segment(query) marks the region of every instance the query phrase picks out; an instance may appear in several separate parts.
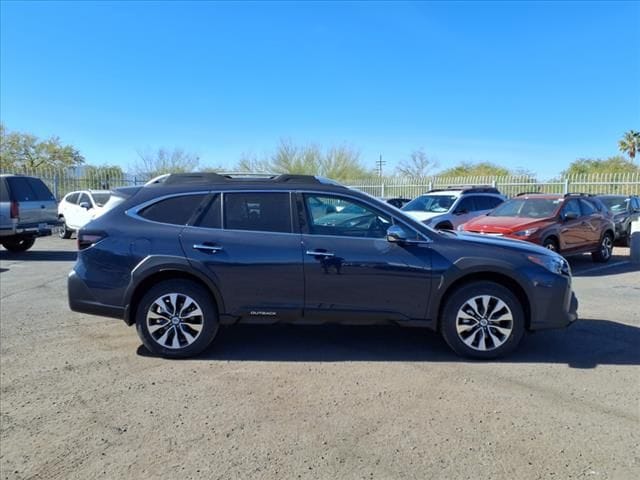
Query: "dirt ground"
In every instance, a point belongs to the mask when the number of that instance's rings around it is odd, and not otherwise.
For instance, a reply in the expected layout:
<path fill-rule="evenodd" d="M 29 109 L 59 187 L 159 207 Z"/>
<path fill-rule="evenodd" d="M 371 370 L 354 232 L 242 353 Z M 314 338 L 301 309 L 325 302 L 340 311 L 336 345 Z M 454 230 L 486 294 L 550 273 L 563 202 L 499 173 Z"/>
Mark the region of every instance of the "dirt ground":
<path fill-rule="evenodd" d="M 38 240 L 33 250 L 19 256 L 0 251 L 0 471 L 2 479 L 178 478 L 183 479 L 352 479 L 414 478 L 419 479 L 640 479 L 640 271 L 628 263 L 623 248 L 604 270 L 586 258 L 572 259 L 581 320 L 569 329 L 526 336 L 518 352 L 503 361 L 479 362 L 457 359 L 437 334 L 415 329 L 364 327 L 241 326 L 223 329 L 211 348 L 198 359 L 175 361 L 153 358 L 142 348 L 135 332 L 121 321 L 72 313 L 66 303 L 66 276 L 74 262 L 75 241 L 47 238 Z"/>

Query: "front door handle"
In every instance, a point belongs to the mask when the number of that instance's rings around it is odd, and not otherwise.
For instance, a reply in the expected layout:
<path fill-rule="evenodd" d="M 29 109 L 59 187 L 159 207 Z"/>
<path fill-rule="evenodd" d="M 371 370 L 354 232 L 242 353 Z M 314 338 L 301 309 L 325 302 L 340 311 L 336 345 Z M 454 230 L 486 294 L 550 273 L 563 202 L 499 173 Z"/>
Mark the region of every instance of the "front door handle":
<path fill-rule="evenodd" d="M 219 246 L 208 245 L 204 244 L 194 244 L 192 248 L 196 250 L 202 251 L 208 253 L 215 253 L 219 252 L 223 250 L 223 248 Z"/>
<path fill-rule="evenodd" d="M 314 256 L 333 257 L 334 253 L 324 251 L 310 250 L 306 250 L 306 255 Z"/>

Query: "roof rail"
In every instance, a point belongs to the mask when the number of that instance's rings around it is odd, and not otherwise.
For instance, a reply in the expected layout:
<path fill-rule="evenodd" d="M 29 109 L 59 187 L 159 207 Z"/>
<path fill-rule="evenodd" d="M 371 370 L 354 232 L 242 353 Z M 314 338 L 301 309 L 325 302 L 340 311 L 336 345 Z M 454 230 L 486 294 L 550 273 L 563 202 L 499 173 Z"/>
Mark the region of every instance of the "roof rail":
<path fill-rule="evenodd" d="M 487 193 L 500 194 L 500 191 L 496 187 L 489 185 L 462 185 L 460 186 L 450 185 L 443 188 L 437 188 L 429 190 L 427 193 L 441 192 L 450 191 L 461 191 L 462 194 L 479 193 Z"/>
<path fill-rule="evenodd" d="M 147 184 L 161 184 L 170 185 L 194 183 L 223 184 L 225 183 L 258 182 L 291 183 L 308 184 L 330 184 L 339 185 L 338 183 L 331 180 L 309 175 L 287 174 L 256 174 L 201 172 L 194 172 L 190 173 L 175 173 L 157 177 Z"/>
<path fill-rule="evenodd" d="M 579 192 L 570 192 L 565 194 L 564 193 L 564 197 L 573 197 L 571 196 L 580 197 L 588 197 L 594 196 L 596 195 L 587 193 Z"/>

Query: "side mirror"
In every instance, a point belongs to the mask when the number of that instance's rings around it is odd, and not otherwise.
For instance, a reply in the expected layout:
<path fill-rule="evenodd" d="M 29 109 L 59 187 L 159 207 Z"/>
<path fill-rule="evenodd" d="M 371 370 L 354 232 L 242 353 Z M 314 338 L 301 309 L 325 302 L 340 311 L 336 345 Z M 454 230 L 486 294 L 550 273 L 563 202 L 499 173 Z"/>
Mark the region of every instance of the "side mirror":
<path fill-rule="evenodd" d="M 88 210 L 92 207 L 91 206 L 88 202 L 81 202 L 79 205 L 80 207 L 85 209 Z"/>
<path fill-rule="evenodd" d="M 568 212 L 563 215 L 563 220 L 565 221 L 574 220 L 578 218 L 578 214 L 575 212 Z"/>
<path fill-rule="evenodd" d="M 409 236 L 407 232 L 401 227 L 397 225 L 393 225 L 387 229 L 386 238 L 388 242 L 393 243 L 404 243 L 409 240 Z"/>

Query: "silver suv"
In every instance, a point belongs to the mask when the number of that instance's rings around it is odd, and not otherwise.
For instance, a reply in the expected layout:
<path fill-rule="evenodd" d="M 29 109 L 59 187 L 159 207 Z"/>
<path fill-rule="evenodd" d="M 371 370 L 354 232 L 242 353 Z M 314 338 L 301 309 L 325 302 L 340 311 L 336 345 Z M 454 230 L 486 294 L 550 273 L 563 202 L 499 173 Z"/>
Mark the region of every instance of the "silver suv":
<path fill-rule="evenodd" d="M 40 178 L 17 175 L 0 175 L 0 244 L 8 250 L 14 252 L 23 252 L 32 247 L 37 237 L 51 235 L 53 229 L 59 225 L 57 217 L 57 203 L 55 197 Z"/>
<path fill-rule="evenodd" d="M 474 218 L 485 214 L 492 210 L 507 199 L 495 188 L 489 187 L 467 186 L 469 187 L 452 187 L 431 190 L 408 203 L 402 209 L 405 213 L 419 221 L 436 229 L 454 230 L 459 226 Z"/>

